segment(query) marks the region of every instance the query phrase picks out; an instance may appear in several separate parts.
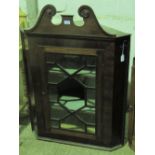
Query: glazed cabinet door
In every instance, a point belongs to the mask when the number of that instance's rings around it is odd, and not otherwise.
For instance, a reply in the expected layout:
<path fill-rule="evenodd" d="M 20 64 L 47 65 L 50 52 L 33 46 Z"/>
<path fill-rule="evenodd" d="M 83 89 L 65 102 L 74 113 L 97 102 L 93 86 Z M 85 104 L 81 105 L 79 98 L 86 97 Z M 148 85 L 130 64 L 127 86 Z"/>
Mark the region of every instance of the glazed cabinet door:
<path fill-rule="evenodd" d="M 67 135 L 72 137 L 76 136 L 83 138 L 96 140 L 97 128 L 97 118 L 96 111 L 97 103 L 96 96 L 97 58 L 96 52 L 89 55 L 85 54 L 81 54 L 81 52 L 73 51 L 72 54 L 69 52 L 59 52 L 40 50 L 39 52 L 41 80 L 42 98 L 42 103 L 41 103 L 43 107 L 42 111 L 44 115 L 45 133 L 53 135 Z"/>

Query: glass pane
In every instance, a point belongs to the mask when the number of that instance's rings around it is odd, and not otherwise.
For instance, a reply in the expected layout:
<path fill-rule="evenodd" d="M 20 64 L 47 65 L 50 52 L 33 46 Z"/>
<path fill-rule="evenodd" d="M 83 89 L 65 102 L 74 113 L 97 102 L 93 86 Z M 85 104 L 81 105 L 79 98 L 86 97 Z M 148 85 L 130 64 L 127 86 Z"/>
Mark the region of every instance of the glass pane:
<path fill-rule="evenodd" d="M 89 125 L 90 124 L 91 125 L 95 125 L 95 108 L 91 108 L 86 106 L 84 108 L 77 112 L 77 114 L 85 123 Z"/>
<path fill-rule="evenodd" d="M 69 114 L 66 109 L 61 106 L 60 103 L 51 103 L 51 118 L 55 120 L 60 120 L 65 117 L 65 116 Z"/>
<path fill-rule="evenodd" d="M 61 123 L 60 127 L 63 129 L 74 130 L 74 131 L 85 132 L 85 125 L 80 121 L 78 119 L 71 115 L 72 116 L 70 116 L 64 120 L 61 121 Z"/>
<path fill-rule="evenodd" d="M 87 89 L 86 93 L 87 97 L 87 105 L 94 106 L 95 106 L 95 101 L 96 93 L 95 89 Z"/>
<path fill-rule="evenodd" d="M 58 84 L 59 83 L 68 77 L 66 74 L 67 73 L 65 73 L 56 65 L 48 65 L 48 83 L 51 84 Z"/>
<path fill-rule="evenodd" d="M 75 55 L 59 55 L 57 58 L 56 63 L 63 67 L 69 74 L 73 74 L 74 73 L 80 68 L 85 65 L 86 58 L 84 57 L 79 56 Z"/>
<path fill-rule="evenodd" d="M 81 71 L 76 74 L 75 78 L 81 82 L 85 87 L 91 88 L 95 88 L 96 82 L 95 77 L 96 79 L 96 69 L 94 68 L 85 67 L 85 68 L 81 70 Z"/>
<path fill-rule="evenodd" d="M 49 102 L 58 102 L 58 90 L 56 86 L 54 85 L 48 85 L 48 90 L 49 98 Z"/>
<path fill-rule="evenodd" d="M 95 126 L 88 126 L 87 129 L 87 133 L 91 134 L 95 134 Z"/>
<path fill-rule="evenodd" d="M 95 113 L 96 83 L 96 57 L 94 56 L 67 55 L 62 54 L 52 54 L 47 56 L 46 59 L 48 84 L 49 102 L 51 109 L 51 127 L 56 128 L 63 129 L 80 132 L 84 132 L 88 134 L 95 134 Z"/>
<path fill-rule="evenodd" d="M 59 96 L 61 96 L 59 97 L 64 96 L 79 97 L 80 99 L 84 99 L 85 93 L 84 87 L 76 80 L 73 78 L 70 77 L 64 80 L 58 85 L 57 85 L 59 92 Z"/>
<path fill-rule="evenodd" d="M 77 110 L 85 105 L 85 104 L 84 100 L 78 100 L 76 101 L 68 101 L 66 102 L 65 107 L 69 109 L 70 111 L 74 111 Z"/>
<path fill-rule="evenodd" d="M 88 97 L 87 102 L 87 106 L 92 107 L 96 106 L 95 105 L 95 99 L 89 99 Z"/>

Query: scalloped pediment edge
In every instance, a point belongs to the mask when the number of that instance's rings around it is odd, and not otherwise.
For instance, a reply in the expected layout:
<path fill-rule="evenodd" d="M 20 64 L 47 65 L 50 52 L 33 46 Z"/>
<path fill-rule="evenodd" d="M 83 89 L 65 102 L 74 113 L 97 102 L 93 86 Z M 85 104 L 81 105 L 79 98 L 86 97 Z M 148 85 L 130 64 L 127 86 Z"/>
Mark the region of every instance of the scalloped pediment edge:
<path fill-rule="evenodd" d="M 24 31 L 28 34 L 34 33 L 43 34 L 53 35 L 52 34 L 57 35 L 55 34 L 62 35 L 75 35 L 82 36 L 87 35 L 91 36 L 110 37 L 115 37 L 115 35 L 110 34 L 103 29 L 102 28 L 98 22 L 96 17 L 93 11 L 90 7 L 85 5 L 81 6 L 78 10 L 78 14 L 83 18 L 84 24 L 83 26 L 78 26 L 74 24 L 73 20 L 73 16 L 67 15 L 62 15 L 62 21 L 60 25 L 55 25 L 51 22 L 52 18 L 56 15 L 57 12 L 55 7 L 52 5 L 46 5 L 42 10 L 36 24 L 31 28 Z"/>

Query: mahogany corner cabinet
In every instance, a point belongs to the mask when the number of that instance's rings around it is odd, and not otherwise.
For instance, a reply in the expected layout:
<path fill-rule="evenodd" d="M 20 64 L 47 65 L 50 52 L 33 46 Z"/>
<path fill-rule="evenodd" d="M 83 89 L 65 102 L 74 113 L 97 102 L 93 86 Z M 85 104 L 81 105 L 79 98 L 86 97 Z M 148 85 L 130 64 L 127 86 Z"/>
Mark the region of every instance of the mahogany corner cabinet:
<path fill-rule="evenodd" d="M 105 26 L 101 27 L 98 22 L 93 10 L 88 6 L 81 6 L 78 11 L 79 15 L 83 18 L 84 25 L 78 26 L 73 20 L 73 16 L 69 15 L 61 15 L 62 19 L 62 23 L 58 25 L 52 24 L 52 18 L 58 13 L 53 5 L 46 5 L 42 10 L 37 22 L 33 28 L 27 30 L 21 31 L 24 59 L 26 72 L 28 91 L 30 114 L 32 129 L 36 129 L 38 137 L 72 142 L 76 142 L 80 144 L 85 144 L 103 147 L 112 148 L 124 144 L 125 126 L 125 118 L 127 99 L 128 71 L 130 39 L 130 35 Z"/>

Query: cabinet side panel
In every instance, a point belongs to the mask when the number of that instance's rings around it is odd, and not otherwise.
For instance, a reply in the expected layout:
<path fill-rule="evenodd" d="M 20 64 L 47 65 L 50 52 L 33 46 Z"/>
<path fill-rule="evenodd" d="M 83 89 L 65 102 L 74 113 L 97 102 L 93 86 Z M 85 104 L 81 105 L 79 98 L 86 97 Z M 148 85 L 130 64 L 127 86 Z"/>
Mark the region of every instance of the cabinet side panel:
<path fill-rule="evenodd" d="M 37 130 L 38 132 L 42 132 L 43 131 L 45 126 L 44 121 L 44 117 L 42 111 L 43 108 L 41 103 L 42 103 L 41 87 L 40 83 L 41 84 L 40 70 L 39 61 L 39 53 L 36 48 L 37 47 L 35 39 L 37 38 L 29 37 L 28 36 L 29 47 L 29 51 L 30 51 L 28 55 L 28 57 L 29 69 L 31 73 L 33 86 L 34 90 L 34 94 L 36 111 L 37 123 L 36 121 L 37 125 Z"/>
<path fill-rule="evenodd" d="M 128 78 L 128 73 L 129 55 L 129 37 L 125 37 L 127 38 L 120 38 L 117 40 L 116 40 L 115 59 L 115 74 L 114 79 L 115 77 L 114 88 L 114 93 L 113 112 L 113 143 L 116 144 L 123 144 L 124 142 L 125 124 L 125 116 L 127 105 L 127 96 Z M 124 51 L 123 48 L 123 42 L 124 44 Z M 124 54 L 123 58 L 122 59 L 122 54 Z"/>

